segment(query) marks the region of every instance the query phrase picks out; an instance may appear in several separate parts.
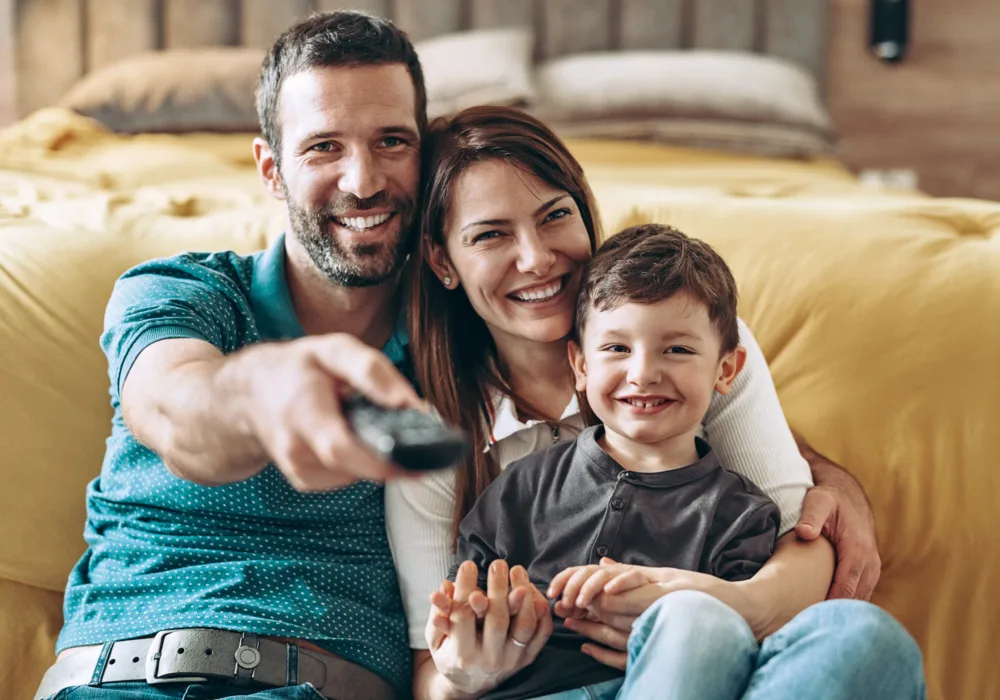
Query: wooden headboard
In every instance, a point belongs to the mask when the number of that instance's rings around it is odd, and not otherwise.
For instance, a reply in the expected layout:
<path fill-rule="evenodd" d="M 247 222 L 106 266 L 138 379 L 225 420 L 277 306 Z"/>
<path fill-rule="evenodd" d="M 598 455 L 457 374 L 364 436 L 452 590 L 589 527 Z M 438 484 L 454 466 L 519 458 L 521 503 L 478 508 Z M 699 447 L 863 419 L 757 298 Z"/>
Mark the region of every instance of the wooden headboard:
<path fill-rule="evenodd" d="M 19 117 L 57 101 L 83 74 L 132 54 L 162 48 L 237 45 L 266 47 L 287 25 L 311 12 L 336 9 L 360 9 L 392 18 L 416 40 L 464 29 L 525 25 L 534 26 L 538 59 L 582 51 L 699 48 L 751 51 L 784 57 L 802 64 L 825 83 L 828 0 L 0 0 L 0 109 Z"/>

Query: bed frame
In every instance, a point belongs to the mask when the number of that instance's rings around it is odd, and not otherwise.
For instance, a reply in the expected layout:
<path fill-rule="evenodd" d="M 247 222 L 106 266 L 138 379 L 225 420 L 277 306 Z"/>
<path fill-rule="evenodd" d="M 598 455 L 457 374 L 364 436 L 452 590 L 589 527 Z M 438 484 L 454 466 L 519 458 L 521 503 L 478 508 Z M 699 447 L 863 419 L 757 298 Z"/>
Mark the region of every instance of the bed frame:
<path fill-rule="evenodd" d="M 529 25 L 535 29 L 538 59 L 584 51 L 697 48 L 751 51 L 792 59 L 807 68 L 824 84 L 829 0 L 0 0 L 0 121 L 6 111 L 19 117 L 57 101 L 82 75 L 135 53 L 164 48 L 233 45 L 266 47 L 288 24 L 314 11 L 350 8 L 362 9 L 394 19 L 416 40 L 463 29 Z"/>

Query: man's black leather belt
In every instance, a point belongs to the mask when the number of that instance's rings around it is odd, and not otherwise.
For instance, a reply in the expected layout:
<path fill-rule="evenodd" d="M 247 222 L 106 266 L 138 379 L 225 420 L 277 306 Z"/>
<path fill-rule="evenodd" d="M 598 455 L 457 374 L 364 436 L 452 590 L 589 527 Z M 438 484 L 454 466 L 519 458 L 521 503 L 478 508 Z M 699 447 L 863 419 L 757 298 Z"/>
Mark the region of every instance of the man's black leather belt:
<path fill-rule="evenodd" d="M 274 687 L 310 683 L 324 696 L 333 700 L 395 700 L 396 696 L 388 682 L 376 673 L 336 655 L 318 652 L 253 634 L 210 629 L 184 629 L 160 632 L 157 636 L 79 648 L 59 659 L 46 673 L 34 699 L 40 700 L 68 687 L 140 681 L 153 685 L 172 683 L 198 683 L 227 680 L 238 685 L 258 684 Z"/>

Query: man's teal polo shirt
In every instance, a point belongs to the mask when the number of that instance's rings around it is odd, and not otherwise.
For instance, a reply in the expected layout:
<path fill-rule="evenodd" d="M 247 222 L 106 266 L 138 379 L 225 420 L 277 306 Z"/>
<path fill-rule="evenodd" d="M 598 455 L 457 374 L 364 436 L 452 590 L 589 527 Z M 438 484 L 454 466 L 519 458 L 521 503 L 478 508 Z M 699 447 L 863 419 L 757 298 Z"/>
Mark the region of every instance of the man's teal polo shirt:
<path fill-rule="evenodd" d="M 273 465 L 246 481 L 222 486 L 202 487 L 172 475 L 158 456 L 133 438 L 122 418 L 119 391 L 132 363 L 144 348 L 164 338 L 195 338 L 207 341 L 227 355 L 255 342 L 300 338 L 304 333 L 292 306 L 286 281 L 284 238 L 268 250 L 246 257 L 234 253 L 190 254 L 149 262 L 130 270 L 118 281 L 108 306 L 101 343 L 109 362 L 113 422 L 101 475 L 88 486 L 85 538 L 89 547 L 70 575 L 64 605 L 65 624 L 56 649 L 151 635 L 168 628 L 208 627 L 309 640 L 382 675 L 405 696 L 410 692 L 411 658 L 403 609 L 386 532 L 382 486 L 365 482 L 332 492 L 303 494 L 294 490 Z M 383 350 L 407 374 L 408 355 L 405 334 L 399 328 Z"/>

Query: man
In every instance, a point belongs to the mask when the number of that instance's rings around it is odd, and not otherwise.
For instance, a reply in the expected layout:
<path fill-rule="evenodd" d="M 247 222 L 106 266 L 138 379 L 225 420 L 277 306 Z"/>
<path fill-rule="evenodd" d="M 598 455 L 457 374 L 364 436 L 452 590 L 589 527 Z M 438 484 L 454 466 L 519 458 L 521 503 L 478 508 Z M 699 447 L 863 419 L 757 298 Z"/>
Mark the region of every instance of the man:
<path fill-rule="evenodd" d="M 178 686 L 204 684 L 197 697 L 230 696 L 233 684 L 292 687 L 267 691 L 266 698 L 315 696 L 310 684 L 326 697 L 374 699 L 408 695 L 411 665 L 406 629 L 385 530 L 380 482 L 396 473 L 352 435 L 340 411 L 340 398 L 356 390 L 389 407 L 419 406 L 418 396 L 408 382 L 406 339 L 398 325 L 398 279 L 413 237 L 426 99 L 420 65 L 408 39 L 388 22 L 356 13 L 341 12 L 315 16 L 285 31 L 272 48 L 262 68 L 258 105 L 263 137 L 254 140 L 254 153 L 265 188 L 287 204 L 286 234 L 269 250 L 247 257 L 232 254 L 186 255 L 144 264 L 122 276 L 109 304 L 102 344 L 108 357 L 115 420 L 101 476 L 88 489 L 87 551 L 69 578 L 58 660 L 48 673 L 37 697 L 80 685 L 73 698 L 110 699 L 138 692 L 173 696 Z M 853 545 L 870 590 L 878 574 L 871 518 L 858 484 L 844 474 L 837 486 L 814 488 L 801 525 L 814 538 L 826 527 L 833 538 Z"/>

